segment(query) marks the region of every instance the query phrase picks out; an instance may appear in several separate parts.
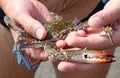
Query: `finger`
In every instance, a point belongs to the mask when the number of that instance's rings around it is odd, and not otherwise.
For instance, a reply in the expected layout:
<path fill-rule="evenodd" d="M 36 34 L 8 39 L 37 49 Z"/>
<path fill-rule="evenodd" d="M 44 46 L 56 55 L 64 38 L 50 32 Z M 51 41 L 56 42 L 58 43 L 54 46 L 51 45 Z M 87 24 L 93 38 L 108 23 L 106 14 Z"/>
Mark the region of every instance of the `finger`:
<path fill-rule="evenodd" d="M 60 40 L 56 42 L 56 46 L 60 48 L 62 48 L 66 46 L 66 42 L 64 40 Z"/>
<path fill-rule="evenodd" d="M 23 26 L 26 31 L 31 34 L 35 37 L 39 39 L 44 39 L 45 38 L 47 33 L 45 28 L 44 27 L 41 23 L 30 16 L 30 14 L 25 13 L 23 14 L 22 14 L 15 18 L 16 21 Z"/>
<path fill-rule="evenodd" d="M 111 24 L 117 20 L 120 19 L 120 10 L 119 3 L 120 5 L 120 0 L 111 0 L 105 5 L 104 9 L 95 14 L 90 18 L 88 22 L 91 27 L 99 27 L 104 26 L 110 24 Z"/>
<path fill-rule="evenodd" d="M 119 43 L 120 37 L 119 39 L 120 35 L 120 20 L 116 21 L 113 25 L 113 37 L 112 35 L 114 45 L 115 45 L 117 46 L 115 47 L 120 46 L 120 41 Z"/>
<path fill-rule="evenodd" d="M 45 53 L 43 49 L 38 49 L 33 48 L 25 50 L 26 53 L 32 57 L 36 59 L 41 59 L 39 60 L 46 61 L 48 59 L 48 55 Z"/>
<path fill-rule="evenodd" d="M 56 60 L 56 59 L 49 56 L 48 59 L 53 62 L 57 62 L 59 60 Z"/>
<path fill-rule="evenodd" d="M 60 62 L 58 66 L 58 70 L 63 71 L 85 71 L 91 69 L 89 68 L 94 68 L 95 66 L 95 64 L 88 64 L 80 63 L 70 62 L 62 61 L 64 62 Z"/>
<path fill-rule="evenodd" d="M 107 63 L 103 64 L 88 64 L 82 63 L 78 62 L 80 63 L 73 62 L 69 62 L 63 61 L 59 63 L 58 66 L 58 70 L 63 71 L 78 71 L 76 72 L 80 71 L 84 72 L 82 71 L 89 71 L 94 70 L 97 71 L 95 70 L 99 68 L 102 69 L 103 67 L 107 68 L 108 67 L 109 63 L 105 64 Z M 104 50 L 105 53 L 111 53 L 111 55 L 114 51 L 114 48 L 110 49 Z M 107 67 L 105 67 L 106 65 Z"/>
<path fill-rule="evenodd" d="M 102 36 L 98 35 L 91 35 L 84 37 L 78 36 L 76 32 L 71 32 L 67 37 L 65 40 L 67 44 L 71 46 L 83 48 L 87 47 L 87 49 L 106 49 L 112 47 L 110 46 L 114 46 L 112 45 L 111 44 L 107 38 L 107 36 L 101 35 Z"/>
<path fill-rule="evenodd" d="M 59 40 L 56 42 L 56 46 L 60 48 L 66 48 L 64 47 L 68 46 L 65 41 L 66 40 Z M 82 30 L 78 30 L 80 31 L 77 31 L 76 35 L 85 37 L 86 36 L 86 32 Z"/>
<path fill-rule="evenodd" d="M 51 21 L 53 19 L 50 13 L 46 7 L 41 3 L 37 1 L 35 1 L 33 0 L 34 5 L 36 8 L 38 12 L 36 15 L 37 19 L 43 23 L 47 21 Z"/>

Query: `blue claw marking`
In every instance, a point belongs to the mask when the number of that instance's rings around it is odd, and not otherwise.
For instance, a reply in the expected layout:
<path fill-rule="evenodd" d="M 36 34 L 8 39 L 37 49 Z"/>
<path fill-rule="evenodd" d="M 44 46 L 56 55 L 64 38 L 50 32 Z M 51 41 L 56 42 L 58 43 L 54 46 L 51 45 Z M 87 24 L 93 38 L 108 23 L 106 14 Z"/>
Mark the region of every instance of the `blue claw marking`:
<path fill-rule="evenodd" d="M 81 20 L 77 19 L 75 19 L 74 22 L 77 26 L 78 25 L 81 23 Z"/>
<path fill-rule="evenodd" d="M 14 44 L 13 49 L 13 53 L 15 53 L 17 57 L 18 64 L 21 64 L 19 65 L 24 64 L 25 64 L 27 68 L 27 69 L 32 70 L 38 67 L 40 63 L 40 61 L 32 65 L 31 64 L 29 60 L 29 59 L 25 53 L 25 51 L 24 53 L 21 49 L 22 46 L 23 48 L 23 46 L 20 42 L 18 45 L 19 45 L 18 48 L 16 44 Z M 26 47 L 28 47 L 27 45 Z M 26 46 L 24 46 L 24 47 L 25 47 Z"/>
<path fill-rule="evenodd" d="M 38 67 L 40 63 L 40 61 L 36 63 L 33 65 L 31 65 L 28 59 L 26 54 L 24 53 L 22 53 L 22 54 L 24 58 L 24 64 L 26 65 L 27 69 L 32 70 Z"/>
<path fill-rule="evenodd" d="M 17 49 L 16 44 L 14 44 L 13 49 L 13 53 L 16 54 L 17 58 L 18 64 L 21 64 L 19 65 L 23 64 L 23 57 L 21 53 L 22 52 L 17 51 Z"/>

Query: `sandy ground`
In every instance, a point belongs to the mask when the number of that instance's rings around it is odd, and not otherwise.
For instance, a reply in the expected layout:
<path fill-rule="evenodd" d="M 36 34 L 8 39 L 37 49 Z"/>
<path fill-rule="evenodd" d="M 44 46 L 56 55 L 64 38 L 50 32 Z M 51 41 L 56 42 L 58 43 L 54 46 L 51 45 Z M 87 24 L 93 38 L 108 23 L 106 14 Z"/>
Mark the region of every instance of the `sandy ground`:
<path fill-rule="evenodd" d="M 55 72 L 51 62 L 49 61 L 42 63 L 40 67 L 39 68 L 36 73 L 35 78 L 55 78 Z M 107 77 L 105 78 L 120 78 L 120 69 L 119 71 L 120 67 L 120 57 L 119 59 L 120 55 L 120 47 L 116 48 L 115 56 L 116 58 L 116 62 L 112 63 L 112 64 L 108 73 Z"/>

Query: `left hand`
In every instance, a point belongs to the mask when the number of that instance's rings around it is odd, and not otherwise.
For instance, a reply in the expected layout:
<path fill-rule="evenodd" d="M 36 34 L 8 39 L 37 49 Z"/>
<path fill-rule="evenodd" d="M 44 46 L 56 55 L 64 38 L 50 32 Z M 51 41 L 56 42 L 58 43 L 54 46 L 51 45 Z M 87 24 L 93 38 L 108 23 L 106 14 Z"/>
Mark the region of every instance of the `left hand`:
<path fill-rule="evenodd" d="M 67 37 L 65 40 L 59 41 L 57 42 L 57 46 L 62 47 L 67 46 L 65 45 L 70 46 L 83 48 L 86 47 L 89 49 L 106 50 L 104 51 L 110 52 L 110 53 L 114 51 L 113 49 L 118 46 L 120 46 L 120 40 L 119 42 L 120 38 L 120 10 L 119 3 L 120 5 L 120 0 L 110 0 L 105 6 L 103 10 L 100 11 L 92 16 L 91 17 L 88 22 L 88 23 L 90 26 L 90 27 L 87 31 L 87 33 L 84 31 L 71 32 Z M 61 71 L 66 71 L 73 70 L 71 71 L 77 70 L 81 70 L 82 66 L 83 66 L 84 69 L 85 67 L 86 69 L 86 65 L 84 66 L 82 65 L 85 65 L 83 64 L 81 64 L 69 62 L 60 62 L 58 66 L 58 69 Z M 109 24 L 110 24 L 111 24 L 113 29 L 113 36 L 112 34 L 113 41 L 114 46 L 113 44 L 112 46 L 108 39 L 106 35 L 105 34 L 103 27 Z M 93 64 L 92 66 L 94 66 Z M 108 50 L 109 49 L 111 50 Z"/>
<path fill-rule="evenodd" d="M 88 23 L 90 27 L 87 31 L 88 32 L 81 31 L 81 30 L 77 32 L 71 32 L 67 37 L 64 42 L 65 43 L 70 46 L 83 48 L 86 47 L 89 49 L 108 49 L 108 48 L 120 46 L 120 40 L 119 42 L 120 38 L 120 10 L 119 3 L 120 5 L 120 0 L 110 0 L 105 6 L 103 10 L 102 10 L 90 17 L 90 20 L 89 18 Z M 113 30 L 112 39 L 113 37 L 113 44 L 115 45 L 111 45 L 111 44 L 108 39 L 104 31 L 103 27 L 107 25 L 109 25 L 110 23 Z M 58 44 L 58 46 L 62 46 L 60 45 Z"/>

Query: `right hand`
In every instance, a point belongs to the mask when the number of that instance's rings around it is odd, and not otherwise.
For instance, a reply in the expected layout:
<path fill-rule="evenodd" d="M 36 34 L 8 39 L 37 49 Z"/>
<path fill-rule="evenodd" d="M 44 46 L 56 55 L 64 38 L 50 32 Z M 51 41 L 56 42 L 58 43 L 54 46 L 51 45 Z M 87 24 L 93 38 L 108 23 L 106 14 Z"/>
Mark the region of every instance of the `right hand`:
<path fill-rule="evenodd" d="M 0 0 L 0 4 L 2 9 L 3 9 L 7 16 L 9 16 L 14 26 L 16 26 L 22 28 L 35 37 L 39 39 L 40 39 L 40 40 L 45 38 L 47 34 L 46 30 L 42 24 L 42 23 L 52 20 L 52 18 L 49 11 L 48 10 L 45 6 L 36 0 L 11 0 L 13 1 L 9 0 Z M 48 59 L 48 58 L 44 51 L 40 49 L 31 49 L 28 51 L 26 52 L 32 56 L 32 57 L 44 60 Z M 15 33 L 12 33 L 15 40 L 16 35 Z"/>
<path fill-rule="evenodd" d="M 43 25 L 41 24 L 47 21 L 50 21 L 52 18 L 49 11 L 48 10 L 45 6 L 36 0 L 11 0 L 13 1 L 7 0 L 1 0 L 1 6 L 4 11 L 6 14 L 7 15 L 11 18 L 12 22 L 15 26 L 21 27 L 21 26 L 29 33 L 35 37 L 39 39 L 41 39 L 45 38 L 46 34 L 47 34 L 45 29 Z"/>

